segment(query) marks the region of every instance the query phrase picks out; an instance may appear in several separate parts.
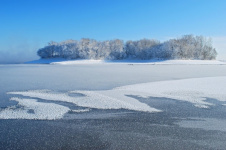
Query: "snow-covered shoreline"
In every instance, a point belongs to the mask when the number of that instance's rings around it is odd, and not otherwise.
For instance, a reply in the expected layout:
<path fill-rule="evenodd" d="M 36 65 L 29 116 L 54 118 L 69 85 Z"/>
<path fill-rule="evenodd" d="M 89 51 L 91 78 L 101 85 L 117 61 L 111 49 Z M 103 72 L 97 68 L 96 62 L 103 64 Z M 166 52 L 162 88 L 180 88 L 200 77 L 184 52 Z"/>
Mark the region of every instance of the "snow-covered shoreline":
<path fill-rule="evenodd" d="M 140 64 L 157 65 L 226 65 L 226 61 L 216 60 L 94 60 L 90 59 L 90 60 L 85 59 L 73 60 L 69 60 L 61 58 L 56 58 L 54 59 L 41 59 L 28 62 L 24 63 L 27 64 L 42 64 L 61 65 L 70 65 L 89 64 Z"/>

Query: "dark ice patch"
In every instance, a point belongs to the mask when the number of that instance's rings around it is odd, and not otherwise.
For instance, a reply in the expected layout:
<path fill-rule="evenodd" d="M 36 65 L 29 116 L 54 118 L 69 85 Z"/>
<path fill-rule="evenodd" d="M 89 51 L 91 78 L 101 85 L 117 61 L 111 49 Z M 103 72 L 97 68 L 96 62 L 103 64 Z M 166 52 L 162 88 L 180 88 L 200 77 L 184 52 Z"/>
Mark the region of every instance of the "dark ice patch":
<path fill-rule="evenodd" d="M 34 110 L 33 109 L 29 109 L 27 112 L 27 113 L 34 114 L 35 114 Z"/>
<path fill-rule="evenodd" d="M 87 96 L 81 93 L 68 93 L 68 96 L 75 97 L 84 97 Z"/>

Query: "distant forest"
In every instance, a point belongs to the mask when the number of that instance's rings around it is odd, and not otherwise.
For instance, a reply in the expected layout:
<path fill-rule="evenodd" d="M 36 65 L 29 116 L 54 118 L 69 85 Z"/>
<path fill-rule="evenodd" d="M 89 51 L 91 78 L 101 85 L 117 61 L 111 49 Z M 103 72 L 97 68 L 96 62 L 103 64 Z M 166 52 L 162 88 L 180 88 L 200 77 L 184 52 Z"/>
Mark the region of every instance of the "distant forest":
<path fill-rule="evenodd" d="M 79 41 L 75 40 L 69 40 L 57 43 L 58 42 L 51 42 L 46 46 L 38 50 L 37 54 L 42 58 L 54 58 L 77 59 L 101 59 L 110 60 L 133 59 L 139 59 L 143 60 L 154 59 L 188 59 L 207 60 L 211 60 L 216 59 L 217 54 L 216 50 L 212 46 L 211 39 L 201 36 L 187 35 L 182 36 L 182 37 L 162 42 L 152 39 L 143 39 L 135 41 L 130 40 L 125 42 L 119 39 L 102 41 L 98 41 L 93 39 L 84 38 Z"/>

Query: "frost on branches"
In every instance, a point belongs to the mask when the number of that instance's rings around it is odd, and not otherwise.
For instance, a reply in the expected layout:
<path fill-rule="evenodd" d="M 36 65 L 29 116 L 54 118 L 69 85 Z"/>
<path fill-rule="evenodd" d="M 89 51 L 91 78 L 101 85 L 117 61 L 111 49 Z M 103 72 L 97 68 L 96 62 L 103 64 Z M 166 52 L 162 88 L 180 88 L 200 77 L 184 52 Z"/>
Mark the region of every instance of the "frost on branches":
<path fill-rule="evenodd" d="M 216 59 L 217 54 L 216 50 L 212 46 L 212 42 L 210 38 L 206 38 L 202 36 L 185 35 L 180 38 L 174 39 L 169 40 L 162 43 L 157 40 L 143 39 L 136 41 L 128 41 L 124 43 L 123 40 L 116 39 L 114 40 L 99 41 L 92 39 L 84 38 L 79 41 L 75 40 L 69 40 L 58 43 L 56 42 L 51 42 L 45 47 L 38 50 L 37 54 L 42 58 L 55 58 L 78 59 L 102 59 L 109 60 L 132 59 L 140 59 L 144 60 L 153 59 L 190 59 L 207 60 L 211 60 Z"/>

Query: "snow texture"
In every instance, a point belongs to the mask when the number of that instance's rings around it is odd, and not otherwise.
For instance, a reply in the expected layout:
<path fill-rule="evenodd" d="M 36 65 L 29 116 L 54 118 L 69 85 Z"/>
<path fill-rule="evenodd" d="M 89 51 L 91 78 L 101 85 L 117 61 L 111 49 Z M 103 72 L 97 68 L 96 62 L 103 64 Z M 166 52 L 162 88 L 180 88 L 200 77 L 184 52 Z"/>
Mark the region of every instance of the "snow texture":
<path fill-rule="evenodd" d="M 54 65 L 58 64 L 63 65 L 67 65 L 82 64 L 102 64 L 106 62 L 103 60 L 69 60 L 67 61 L 57 62 L 53 62 L 49 64 L 56 64 Z"/>
<path fill-rule="evenodd" d="M 212 60 L 91 60 L 82 59 L 84 60 L 70 60 L 58 58 L 52 58 L 48 59 L 42 59 L 29 62 L 26 63 L 29 64 L 44 64 L 63 65 L 72 65 L 91 64 L 140 64 L 157 65 L 226 65 L 226 62 L 224 61 Z"/>
<path fill-rule="evenodd" d="M 71 110 L 71 112 L 79 113 L 82 112 L 89 112 L 91 110 L 89 109 L 81 109 L 77 110 Z"/>
<path fill-rule="evenodd" d="M 187 79 L 180 80 L 164 81 L 147 83 L 132 85 L 120 87 L 115 89 L 117 92 L 117 90 L 122 91 L 129 91 L 132 93 L 130 94 L 139 92 L 144 93 L 143 95 L 154 97 L 161 97 L 185 101 L 193 103 L 196 107 L 205 108 L 209 108 L 209 106 L 214 105 L 205 101 L 208 98 L 216 99 L 220 101 L 226 101 L 226 77 L 209 77 L 205 78 L 201 78 Z"/>
<path fill-rule="evenodd" d="M 23 99 L 15 97 L 14 97 L 9 100 L 17 101 L 19 107 L 9 107 L 1 111 L 0 112 L 0 119 L 29 119 L 48 120 L 52 120 L 59 119 L 63 117 L 65 113 L 67 113 L 70 109 L 61 105 L 56 104 L 52 103 L 47 103 L 37 102 L 37 100 L 33 99 Z M 29 110 L 33 110 L 32 111 L 30 114 Z"/>
<path fill-rule="evenodd" d="M 109 90 L 103 91 L 76 91 L 68 92 L 71 93 L 79 93 L 84 95 L 86 96 L 78 97 L 73 97 L 68 95 L 68 93 L 57 93 L 52 93 L 51 91 L 47 90 L 35 90 L 31 91 L 13 92 L 11 92 L 7 93 L 10 94 L 26 96 L 34 98 L 38 98 L 47 100 L 52 101 L 60 101 L 72 103 L 78 106 L 89 108 L 104 109 L 125 109 L 139 111 L 143 111 L 148 112 L 159 111 L 155 109 L 154 109 L 143 103 L 139 102 L 139 101 L 132 98 L 125 98 L 125 96 L 121 96 L 123 93 L 119 96 L 115 97 L 113 95 L 117 95 L 113 91 Z M 108 97 L 108 93 L 111 93 L 112 95 Z"/>
<path fill-rule="evenodd" d="M 32 90 L 28 91 L 8 92 L 8 94 L 20 95 L 22 96 L 43 99 L 48 101 L 52 101 L 53 103 L 44 103 L 38 102 L 34 99 L 29 99 L 11 98 L 11 100 L 17 101 L 19 106 L 23 106 L 25 108 L 13 108 L 9 107 L 0 111 L 0 118 L 3 119 L 60 119 L 69 111 L 77 113 L 90 111 L 91 108 L 100 109 L 124 109 L 136 111 L 149 112 L 158 112 L 162 111 L 151 107 L 147 104 L 143 103 L 136 99 L 131 97 L 130 95 L 147 98 L 150 97 L 157 97 L 166 98 L 183 101 L 190 102 L 195 106 L 201 108 L 208 108 L 215 104 L 205 101 L 208 98 L 215 99 L 221 101 L 226 101 L 226 77 L 208 77 L 206 78 L 198 78 L 178 80 L 164 81 L 146 83 L 124 86 L 116 88 L 111 90 L 93 91 L 70 91 L 66 93 L 58 93 L 48 90 Z M 54 101 L 68 102 L 84 108 L 84 109 L 75 110 L 71 110 L 67 107 L 56 104 L 55 105 Z M 34 110 L 34 114 L 27 111 L 31 109 Z M 78 94 L 80 96 L 70 96 L 68 95 Z"/>

